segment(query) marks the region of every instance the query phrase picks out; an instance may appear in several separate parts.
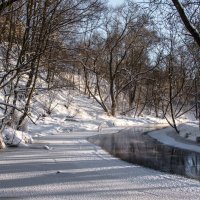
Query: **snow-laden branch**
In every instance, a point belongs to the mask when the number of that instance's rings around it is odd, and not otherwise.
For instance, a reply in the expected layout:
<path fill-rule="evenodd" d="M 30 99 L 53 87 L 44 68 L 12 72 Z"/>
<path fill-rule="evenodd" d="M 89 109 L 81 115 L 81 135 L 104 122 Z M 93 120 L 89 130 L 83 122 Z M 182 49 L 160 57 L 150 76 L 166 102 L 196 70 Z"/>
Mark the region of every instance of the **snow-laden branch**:
<path fill-rule="evenodd" d="M 4 102 L 0 102 L 0 105 L 5 105 L 3 106 L 11 107 L 21 112 L 22 112 L 22 109 L 19 108 L 11 104 L 9 104 Z"/>
<path fill-rule="evenodd" d="M 0 102 L 0 105 L 2 105 L 13 108 L 17 110 L 18 110 L 18 111 L 23 113 L 23 109 L 21 109 L 17 107 L 14 105 L 2 102 Z M 33 120 L 29 115 L 26 116 L 30 119 L 32 123 L 36 125 L 36 124 Z"/>

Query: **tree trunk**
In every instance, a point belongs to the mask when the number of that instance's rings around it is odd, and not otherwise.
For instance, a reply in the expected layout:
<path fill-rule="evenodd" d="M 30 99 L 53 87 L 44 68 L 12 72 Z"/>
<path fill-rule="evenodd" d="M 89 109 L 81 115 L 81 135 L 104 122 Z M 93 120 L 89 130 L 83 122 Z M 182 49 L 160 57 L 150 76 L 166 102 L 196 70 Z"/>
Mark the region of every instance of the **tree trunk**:
<path fill-rule="evenodd" d="M 114 98 L 112 101 L 111 110 L 111 114 L 112 116 L 116 116 L 116 106 L 117 108 L 116 100 Z"/>
<path fill-rule="evenodd" d="M 172 0 L 173 3 L 176 8 L 176 9 L 178 12 L 180 17 L 186 28 L 190 33 L 199 47 L 200 47 L 200 32 L 193 26 L 185 12 L 185 11 L 182 5 L 179 0 Z"/>
<path fill-rule="evenodd" d="M 136 92 L 136 85 L 135 83 L 133 90 L 130 90 L 129 93 L 129 108 L 130 110 L 133 106 L 133 104 L 135 100 Z"/>
<path fill-rule="evenodd" d="M 4 149 L 6 147 L 1 134 L 0 135 L 0 149 Z"/>

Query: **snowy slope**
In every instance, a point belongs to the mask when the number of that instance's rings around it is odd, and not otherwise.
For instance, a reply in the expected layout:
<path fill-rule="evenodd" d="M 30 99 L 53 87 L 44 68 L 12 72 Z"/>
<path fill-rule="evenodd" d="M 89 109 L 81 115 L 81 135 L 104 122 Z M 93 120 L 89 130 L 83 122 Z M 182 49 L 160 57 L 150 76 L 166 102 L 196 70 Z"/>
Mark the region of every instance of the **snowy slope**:
<path fill-rule="evenodd" d="M 151 116 L 143 115 L 143 117 L 137 118 L 122 116 L 113 117 L 107 115 L 94 99 L 82 94 L 76 90 L 69 90 L 61 89 L 63 90 L 51 91 L 44 90 L 34 97 L 32 104 L 32 113 L 31 117 L 35 124 L 33 124 L 30 120 L 28 126 L 29 128 L 28 133 L 33 137 L 38 137 L 48 135 L 58 134 L 62 132 L 71 133 L 69 132 L 86 131 L 101 131 L 106 128 L 110 127 L 117 129 L 122 129 L 128 127 L 141 125 L 154 125 L 162 127 L 168 126 L 167 122 L 163 119 L 156 118 Z M 180 133 L 184 138 L 187 134 L 188 139 L 196 140 L 196 137 L 200 135 L 197 122 L 194 121 L 183 124 L 180 125 L 181 132 Z M 18 144 L 20 139 L 23 143 L 23 140 L 33 141 L 28 136 L 25 139 L 16 137 L 16 144 Z M 23 135 L 27 135 L 27 133 L 18 133 L 19 136 Z M 185 120 L 186 119 L 181 119 L 180 122 L 181 123 Z M 5 133 L 8 133 L 7 129 Z M 164 141 L 166 139 L 163 137 Z"/>
<path fill-rule="evenodd" d="M 58 92 L 52 106 L 54 108 L 50 116 L 48 116 L 43 109 L 44 105 L 40 102 L 46 102 L 48 96 L 46 95 L 39 99 L 40 101 L 36 102 L 38 112 L 42 112 L 40 114 L 46 117 L 41 117 L 36 121 L 37 125 L 30 125 L 29 132 L 34 136 L 42 136 L 50 134 L 57 134 L 64 131 L 66 132 L 89 131 L 100 131 L 105 128 L 112 127 L 119 127 L 124 128 L 128 126 L 142 125 L 153 124 L 163 124 L 163 126 L 166 126 L 166 121 L 147 116 L 139 118 L 128 117 L 124 116 L 120 116 L 116 117 L 108 116 L 103 110 L 97 103 L 96 101 L 91 98 L 89 99 L 86 95 L 81 94 L 77 91 L 63 91 Z"/>
<path fill-rule="evenodd" d="M 105 128 L 111 127 L 122 128 L 129 126 L 149 124 L 164 124 L 166 127 L 166 121 L 147 116 L 139 118 L 128 117 L 124 116 L 112 117 L 107 115 L 94 99 L 90 98 L 76 90 L 67 90 L 64 89 L 60 90 L 51 91 L 45 90 L 38 92 L 38 95 L 35 95 L 31 104 L 30 117 L 35 124 L 33 124 L 29 119 L 28 126 L 28 133 L 33 137 L 38 137 L 47 135 L 58 134 L 62 132 L 89 131 L 100 131 Z M 8 127 L 4 132 L 4 137 L 9 145 L 12 141 L 14 146 L 19 145 L 26 145 L 27 141 L 33 141 L 29 137 L 27 133 L 23 132 L 15 131 L 12 127 Z"/>

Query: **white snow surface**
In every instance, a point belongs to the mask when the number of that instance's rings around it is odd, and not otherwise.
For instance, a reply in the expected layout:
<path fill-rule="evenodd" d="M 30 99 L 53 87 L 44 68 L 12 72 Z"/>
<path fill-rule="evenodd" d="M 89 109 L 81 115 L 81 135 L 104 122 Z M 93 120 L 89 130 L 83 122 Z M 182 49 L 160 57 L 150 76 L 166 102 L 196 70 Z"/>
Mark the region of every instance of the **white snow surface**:
<path fill-rule="evenodd" d="M 200 145 L 196 143 L 192 144 L 188 144 L 174 138 L 176 137 L 173 136 L 177 135 L 177 134 L 174 129 L 170 127 L 162 129 L 153 131 L 147 134 L 150 136 L 155 139 L 164 144 L 182 149 L 191 150 L 200 153 Z M 189 123 L 182 124 L 178 126 L 178 128 L 180 131 L 180 136 L 183 137 L 186 135 L 184 134 L 188 134 L 189 140 L 194 141 L 197 139 L 195 138 L 200 136 L 200 133 L 198 125 L 194 122 L 187 122 Z"/>
<path fill-rule="evenodd" d="M 3 136 L 5 144 L 13 146 L 26 146 L 31 143 L 33 142 L 33 140 L 31 136 L 27 133 L 22 131 L 15 130 L 11 128 L 6 128 L 3 133 Z"/>
<path fill-rule="evenodd" d="M 45 104 L 48 100 L 49 97 L 46 93 L 38 98 L 39 100 L 35 105 L 36 109 L 33 110 L 33 114 L 32 118 L 38 118 L 34 114 L 37 110 L 37 115 L 40 111 L 41 116 L 45 113 L 46 117 L 42 117 L 36 122 L 38 126 L 30 125 L 29 132 L 31 135 L 37 137 L 54 134 L 58 134 L 61 132 L 92 131 L 100 131 L 105 128 L 112 127 L 128 127 L 136 125 L 157 124 L 162 124 L 166 127 L 166 121 L 162 119 L 155 118 L 150 116 L 146 116 L 138 118 L 129 117 L 123 116 L 112 117 L 107 115 L 98 104 L 95 100 L 84 95 L 82 95 L 76 91 L 66 91 L 62 90 L 56 94 L 56 98 L 54 99 L 52 107 L 54 108 L 50 116 L 46 115 L 43 108 L 47 106 Z"/>
<path fill-rule="evenodd" d="M 184 178 L 179 176 L 171 175 L 124 162 L 111 156 L 100 148 L 86 141 L 86 137 L 99 133 L 88 131 L 86 132 L 63 132 L 56 135 L 52 135 L 40 137 L 40 145 L 47 145 L 52 148 L 49 150 L 42 148 L 37 144 L 32 145 L 31 148 L 19 148 L 16 150 L 11 148 L 0 154 L 0 198 L 4 199 L 14 197 L 18 199 L 67 199 L 80 200 L 101 199 L 109 200 L 113 199 L 136 200 L 175 200 L 181 199 L 185 200 L 200 199 L 200 186 L 199 181 Z M 107 127 L 102 133 L 108 133 L 117 131 Z"/>
<path fill-rule="evenodd" d="M 86 138 L 97 134 L 114 133 L 129 126 L 137 128 L 137 130 L 144 126 L 153 126 L 157 124 L 162 127 L 166 125 L 166 121 L 148 116 L 140 118 L 135 118 L 120 116 L 115 118 L 107 116 L 93 99 L 88 99 L 86 96 L 75 93 L 62 91 L 57 93 L 52 106 L 54 108 L 51 115 L 44 117 L 44 108 L 47 108 L 46 102 L 51 98 L 55 98 L 50 95 L 36 98 L 32 118 L 36 121 L 37 125 L 29 125 L 29 133 L 34 139 L 34 143 L 17 148 L 7 148 L 0 153 L 0 199 L 8 199 L 14 197 L 18 199 L 67 199 L 80 200 L 101 199 L 110 200 L 114 199 L 135 200 L 174 200 L 178 199 L 187 200 L 200 199 L 200 182 L 175 175 L 171 175 L 124 162 L 118 159 L 113 157 L 98 147 L 88 142 Z M 167 134 L 157 134 L 164 139 Z M 37 119 L 38 113 L 43 116 Z"/>

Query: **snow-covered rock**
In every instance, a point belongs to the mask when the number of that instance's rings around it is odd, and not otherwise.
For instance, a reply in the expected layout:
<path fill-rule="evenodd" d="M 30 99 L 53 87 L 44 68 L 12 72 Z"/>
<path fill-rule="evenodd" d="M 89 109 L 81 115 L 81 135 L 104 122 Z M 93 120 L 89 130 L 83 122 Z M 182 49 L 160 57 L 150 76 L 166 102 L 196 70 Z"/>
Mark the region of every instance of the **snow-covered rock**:
<path fill-rule="evenodd" d="M 25 132 L 15 130 L 11 128 L 6 128 L 3 132 L 3 138 L 6 145 L 13 146 L 26 146 L 28 144 L 32 143 L 33 141 L 32 137 L 27 133 Z"/>

